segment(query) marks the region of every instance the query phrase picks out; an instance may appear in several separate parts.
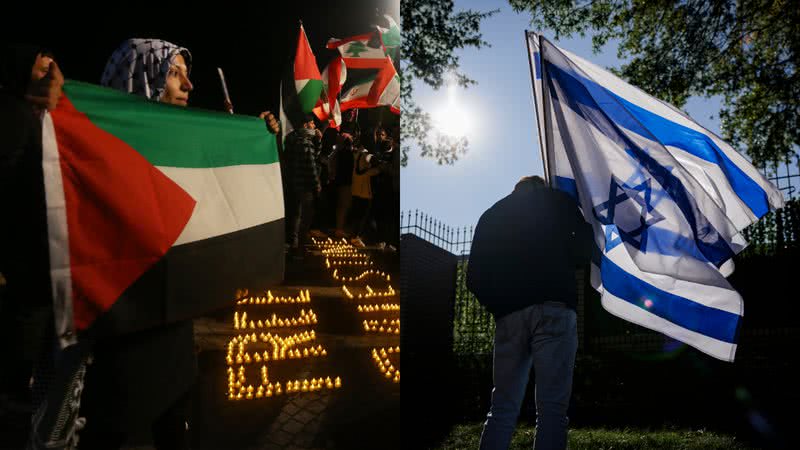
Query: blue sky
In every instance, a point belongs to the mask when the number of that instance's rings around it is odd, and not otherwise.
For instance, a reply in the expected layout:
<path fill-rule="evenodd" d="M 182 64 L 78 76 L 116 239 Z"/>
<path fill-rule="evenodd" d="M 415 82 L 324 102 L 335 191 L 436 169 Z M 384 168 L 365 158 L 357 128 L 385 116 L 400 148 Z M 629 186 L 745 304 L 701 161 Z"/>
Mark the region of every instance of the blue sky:
<path fill-rule="evenodd" d="M 481 28 L 484 39 L 492 45 L 478 50 L 472 48 L 458 51 L 462 71 L 479 83 L 467 89 L 455 88 L 450 93 L 446 88 L 436 91 L 419 82 L 414 85 L 416 102 L 432 113 L 453 108 L 466 117 L 459 122 L 468 122 L 469 152 L 453 165 L 439 165 L 433 160 L 420 158 L 417 153 L 411 152 L 407 166 L 401 170 L 401 210 L 421 210 L 450 226 L 457 227 L 475 224 L 483 211 L 512 190 L 515 183 L 522 176 L 543 173 L 537 131 L 524 31 L 529 28 L 529 15 L 514 13 L 507 2 L 498 0 L 455 0 L 455 10 L 472 9 L 484 11 L 499 9 L 498 13 L 484 21 Z M 557 40 L 555 43 L 603 67 L 621 66 L 615 43 L 610 43 L 598 55 L 592 52 L 591 37 Z M 716 117 L 720 108 L 719 98 L 692 98 L 683 109 L 699 123 L 715 133 L 719 133 L 719 122 Z M 545 37 L 553 38 L 545 29 Z"/>

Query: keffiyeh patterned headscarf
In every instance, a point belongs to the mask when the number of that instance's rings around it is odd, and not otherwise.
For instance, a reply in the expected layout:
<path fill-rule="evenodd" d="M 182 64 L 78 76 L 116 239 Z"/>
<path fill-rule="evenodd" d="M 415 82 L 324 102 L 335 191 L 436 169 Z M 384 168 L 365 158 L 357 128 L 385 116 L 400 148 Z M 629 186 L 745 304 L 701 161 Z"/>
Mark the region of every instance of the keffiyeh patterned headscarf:
<path fill-rule="evenodd" d="M 187 66 L 187 75 L 191 70 L 192 59 L 189 50 L 163 40 L 153 39 L 130 39 L 123 42 L 107 61 L 101 80 L 101 85 L 158 100 L 163 92 L 165 87 L 167 74 L 177 55 L 183 55 Z"/>

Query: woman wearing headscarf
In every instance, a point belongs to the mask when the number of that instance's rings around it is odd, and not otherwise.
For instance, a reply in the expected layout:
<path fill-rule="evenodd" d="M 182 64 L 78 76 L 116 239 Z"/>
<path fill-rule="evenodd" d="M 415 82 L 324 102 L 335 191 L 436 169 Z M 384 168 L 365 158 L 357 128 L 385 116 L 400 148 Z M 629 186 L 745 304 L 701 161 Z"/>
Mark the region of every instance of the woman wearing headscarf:
<path fill-rule="evenodd" d="M 93 350 L 94 363 L 88 368 L 82 406 L 86 419 L 86 427 L 81 436 L 80 449 L 120 449 L 131 433 L 150 426 L 156 449 L 188 449 L 188 423 L 190 391 L 197 373 L 197 366 L 191 319 L 178 322 L 158 325 L 142 331 L 97 340 Z M 128 39 L 114 52 L 107 63 L 100 84 L 163 103 L 186 107 L 193 86 L 189 78 L 193 59 L 189 50 L 166 41 L 154 39 Z"/>

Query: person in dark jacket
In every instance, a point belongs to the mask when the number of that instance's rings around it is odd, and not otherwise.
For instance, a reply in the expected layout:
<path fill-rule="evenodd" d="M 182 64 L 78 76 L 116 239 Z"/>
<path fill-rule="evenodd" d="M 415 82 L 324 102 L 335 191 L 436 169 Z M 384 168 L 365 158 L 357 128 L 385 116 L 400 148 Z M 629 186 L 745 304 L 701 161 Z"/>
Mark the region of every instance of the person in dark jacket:
<path fill-rule="evenodd" d="M 352 176 L 354 161 L 354 149 L 360 140 L 360 132 L 357 120 L 357 109 L 351 109 L 342 114 L 342 122 L 340 133 L 338 137 L 334 156 L 335 160 L 335 171 L 333 183 L 336 188 L 335 238 L 340 239 L 346 237 L 345 227 L 352 202 Z"/>
<path fill-rule="evenodd" d="M 320 170 L 317 161 L 320 143 L 320 135 L 315 128 L 315 123 L 312 115 L 308 114 L 304 120 L 303 127 L 294 130 L 287 136 L 285 144 L 286 158 L 287 186 L 289 191 L 285 194 L 289 196 L 290 247 L 294 253 L 299 252 L 300 246 L 309 233 L 314 213 L 314 196 L 321 192 Z"/>
<path fill-rule="evenodd" d="M 468 264 L 467 287 L 494 316 L 496 323 L 493 372 L 494 384 L 491 407 L 481 438 L 481 449 L 508 449 L 528 382 L 531 367 L 535 369 L 537 421 L 535 449 L 565 449 L 568 419 L 566 415 L 571 393 L 573 369 L 577 347 L 575 270 L 589 261 L 592 242 L 590 226 L 584 221 L 576 203 L 568 194 L 548 187 L 539 176 L 521 178 L 512 193 L 496 203 L 482 215 L 475 230 Z"/>

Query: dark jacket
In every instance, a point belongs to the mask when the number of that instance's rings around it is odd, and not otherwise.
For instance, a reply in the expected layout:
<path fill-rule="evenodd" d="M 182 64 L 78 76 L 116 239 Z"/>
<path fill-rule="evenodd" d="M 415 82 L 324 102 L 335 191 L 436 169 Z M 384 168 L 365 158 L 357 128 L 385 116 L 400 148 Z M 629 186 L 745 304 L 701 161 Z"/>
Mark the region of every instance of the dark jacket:
<path fill-rule="evenodd" d="M 287 136 L 285 145 L 286 151 L 287 174 L 289 179 L 287 184 L 290 189 L 292 194 L 298 196 L 302 194 L 315 191 L 320 185 L 320 172 L 317 163 L 317 154 L 319 150 L 319 143 L 316 137 L 314 130 L 301 128 L 294 130 Z"/>
<path fill-rule="evenodd" d="M 527 185 L 517 189 L 511 194 L 497 202 L 482 215 L 475 230 L 468 263 L 467 287 L 490 312 L 497 318 L 531 305 L 548 301 L 561 301 L 574 309 L 576 305 L 576 290 L 575 269 L 589 261 L 591 246 L 591 228 L 583 219 L 574 200 L 566 193 L 545 187 Z"/>
<path fill-rule="evenodd" d="M 340 134 L 336 144 L 335 156 L 336 160 L 334 185 L 341 187 L 351 186 L 352 182 L 352 174 L 354 162 L 353 151 L 353 145 L 352 141 L 346 141 Z"/>

